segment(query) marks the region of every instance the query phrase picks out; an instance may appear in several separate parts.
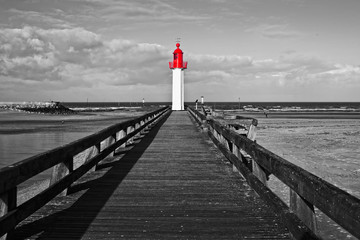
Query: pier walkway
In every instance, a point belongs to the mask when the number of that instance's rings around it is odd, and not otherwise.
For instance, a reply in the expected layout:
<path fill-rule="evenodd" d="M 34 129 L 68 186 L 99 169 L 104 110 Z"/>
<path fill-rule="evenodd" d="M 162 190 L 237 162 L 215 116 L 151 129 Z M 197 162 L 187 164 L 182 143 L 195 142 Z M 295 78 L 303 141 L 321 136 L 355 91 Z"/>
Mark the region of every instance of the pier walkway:
<path fill-rule="evenodd" d="M 288 231 L 274 213 L 236 172 L 234 172 L 221 153 L 199 129 L 187 111 L 173 112 L 162 120 L 130 150 L 124 154 L 115 155 L 108 163 L 104 163 L 101 170 L 92 173 L 96 178 L 85 184 L 78 184 L 78 190 L 74 186 L 73 193 L 53 200 L 17 227 L 13 234 L 14 238 L 57 239 L 218 239 L 289 239 Z"/>

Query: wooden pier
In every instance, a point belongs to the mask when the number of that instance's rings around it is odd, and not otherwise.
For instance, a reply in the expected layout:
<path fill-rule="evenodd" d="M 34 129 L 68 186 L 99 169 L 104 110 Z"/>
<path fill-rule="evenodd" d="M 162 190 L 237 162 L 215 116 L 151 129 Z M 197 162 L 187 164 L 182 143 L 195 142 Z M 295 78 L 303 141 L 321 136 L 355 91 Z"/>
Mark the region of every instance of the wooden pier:
<path fill-rule="evenodd" d="M 314 201 L 305 200 L 310 209 L 303 209 L 303 197 L 298 197 L 297 193 L 304 194 L 306 199 L 313 189 L 303 185 L 302 174 L 311 177 L 300 170 L 292 168 L 297 174 L 298 179 L 289 180 L 273 168 L 293 167 L 279 164 L 275 154 L 267 164 L 268 152 L 256 152 L 257 146 L 251 139 L 240 142 L 243 137 L 206 119 L 206 116 L 194 110 L 171 112 L 167 107 L 140 118 L 120 124 L 66 146 L 51 151 L 0 170 L 0 193 L 1 197 L 0 226 L 0 237 L 12 239 L 221 239 L 319 239 L 311 222 L 314 218 L 311 214 L 314 205 L 320 204 L 322 209 L 337 207 L 330 215 L 354 235 L 359 234 L 359 200 L 335 188 L 330 187 L 332 192 L 326 193 L 328 185 L 322 185 L 321 194 L 313 197 Z M 46 190 L 20 204 L 17 200 L 17 185 L 48 168 L 54 168 L 51 184 Z M 286 207 L 266 186 L 266 180 L 269 174 L 280 175 L 279 179 L 293 185 L 292 206 Z M 326 196 L 333 193 L 340 194 L 339 198 L 346 202 L 336 206 L 324 207 L 319 196 Z M 261 160 L 251 163 L 251 167 L 246 166 L 246 161 L 240 152 L 240 146 L 252 155 L 258 155 Z M 345 207 L 354 212 L 349 214 L 339 213 Z M 312 185 L 316 187 L 317 179 L 313 179 Z M 298 181 L 299 185 L 295 186 L 294 181 Z"/>

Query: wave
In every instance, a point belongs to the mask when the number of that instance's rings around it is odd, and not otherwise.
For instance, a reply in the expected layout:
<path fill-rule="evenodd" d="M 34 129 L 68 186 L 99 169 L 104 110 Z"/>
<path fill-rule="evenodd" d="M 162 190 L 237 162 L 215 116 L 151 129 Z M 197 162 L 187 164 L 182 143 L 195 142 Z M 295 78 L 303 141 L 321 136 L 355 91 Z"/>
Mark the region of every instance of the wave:
<path fill-rule="evenodd" d="M 360 112 L 360 108 L 344 107 L 324 107 L 320 108 L 316 107 L 307 107 L 293 106 L 285 107 L 279 106 L 275 106 L 257 107 L 249 105 L 250 106 L 244 106 L 243 109 L 247 111 L 254 112 Z"/>
<path fill-rule="evenodd" d="M 138 107 L 75 107 L 69 108 L 72 110 L 78 112 L 106 112 L 120 110 L 127 110 L 129 111 L 134 110 L 142 108 L 140 106 Z"/>

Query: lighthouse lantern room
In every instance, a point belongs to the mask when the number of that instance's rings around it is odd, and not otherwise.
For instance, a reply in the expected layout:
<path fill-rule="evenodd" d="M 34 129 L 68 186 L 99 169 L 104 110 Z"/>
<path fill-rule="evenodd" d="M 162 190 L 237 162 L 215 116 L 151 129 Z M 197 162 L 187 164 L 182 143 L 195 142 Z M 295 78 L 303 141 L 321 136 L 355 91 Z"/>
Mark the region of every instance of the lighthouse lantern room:
<path fill-rule="evenodd" d="M 173 56 L 173 62 L 169 62 L 169 66 L 171 70 L 172 68 L 173 73 L 172 84 L 172 110 L 184 110 L 184 71 L 187 67 L 187 62 L 183 62 L 183 53 L 181 49 L 179 48 L 180 46 L 179 42 L 176 45 L 177 49 L 174 51 Z"/>

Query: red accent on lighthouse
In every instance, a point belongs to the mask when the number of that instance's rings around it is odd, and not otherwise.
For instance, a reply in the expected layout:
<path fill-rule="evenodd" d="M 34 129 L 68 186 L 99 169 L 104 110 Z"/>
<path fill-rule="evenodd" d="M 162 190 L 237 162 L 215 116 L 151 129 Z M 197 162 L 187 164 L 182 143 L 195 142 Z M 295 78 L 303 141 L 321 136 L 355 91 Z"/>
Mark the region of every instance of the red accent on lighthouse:
<path fill-rule="evenodd" d="M 186 69 L 187 67 L 187 62 L 183 62 L 183 53 L 181 49 L 180 48 L 179 49 L 180 45 L 178 42 L 176 45 L 177 49 L 174 51 L 173 55 L 173 62 L 169 62 L 169 67 L 170 69 L 177 68 Z"/>

